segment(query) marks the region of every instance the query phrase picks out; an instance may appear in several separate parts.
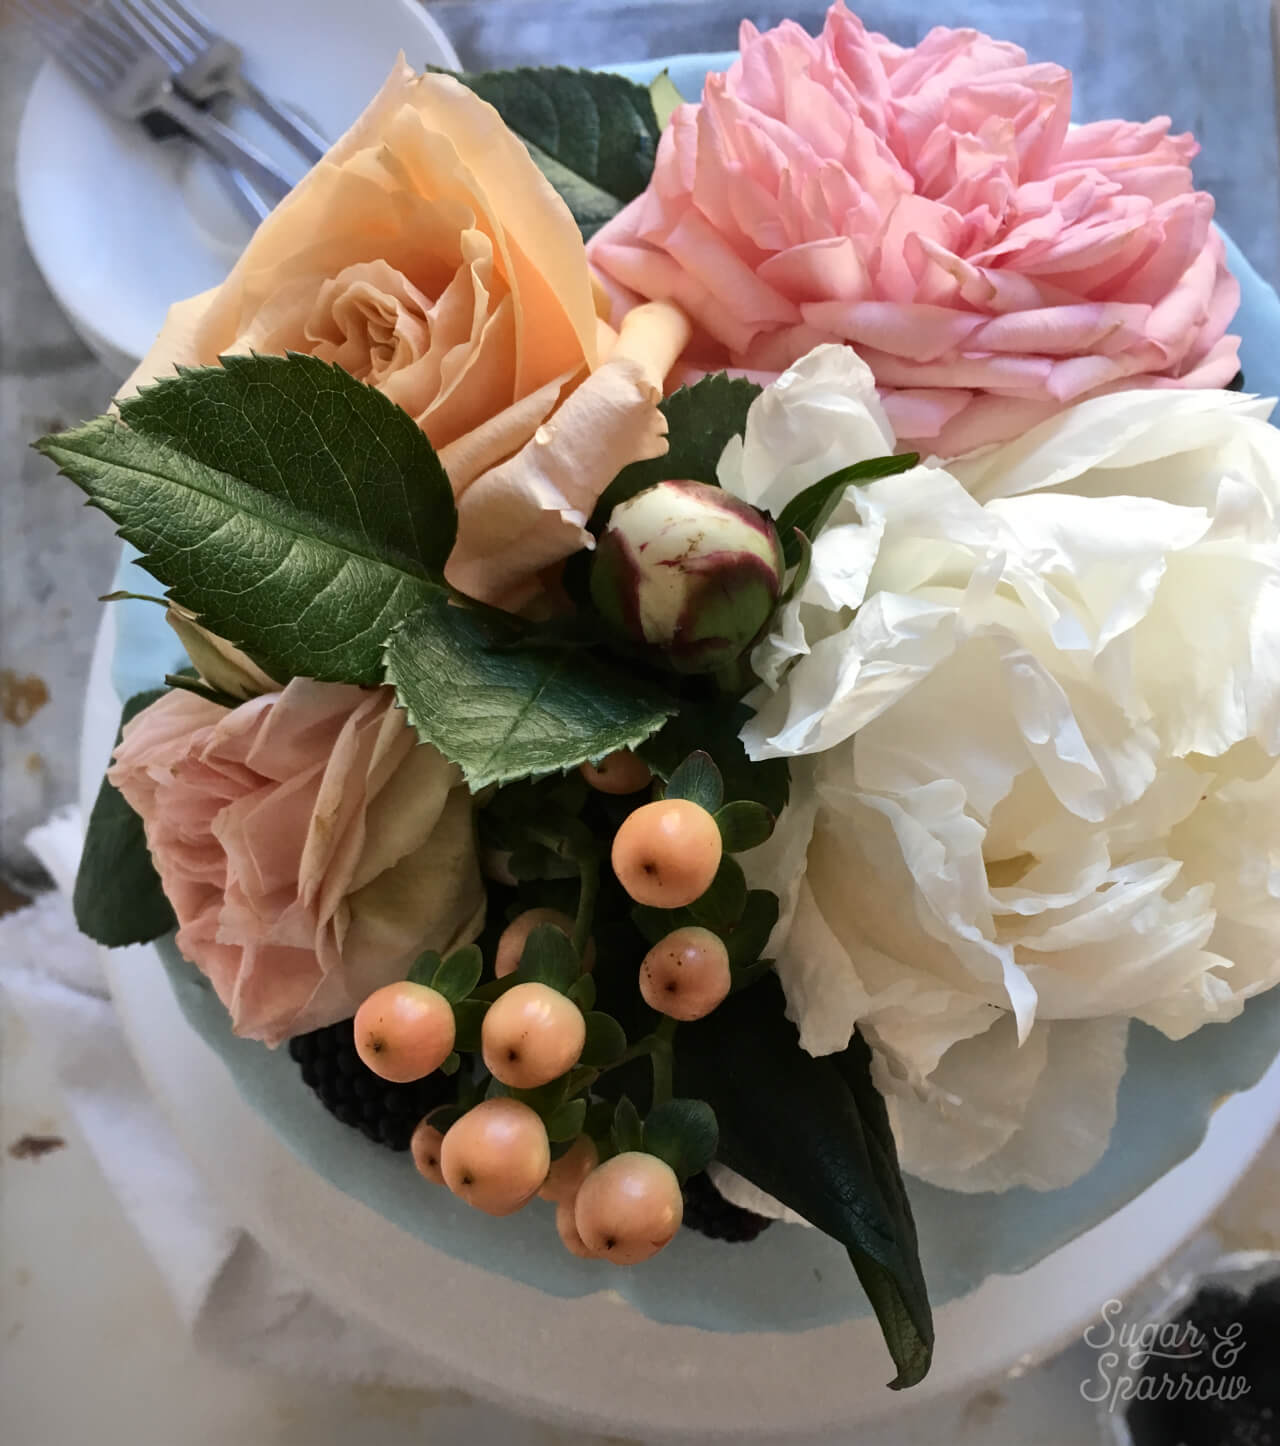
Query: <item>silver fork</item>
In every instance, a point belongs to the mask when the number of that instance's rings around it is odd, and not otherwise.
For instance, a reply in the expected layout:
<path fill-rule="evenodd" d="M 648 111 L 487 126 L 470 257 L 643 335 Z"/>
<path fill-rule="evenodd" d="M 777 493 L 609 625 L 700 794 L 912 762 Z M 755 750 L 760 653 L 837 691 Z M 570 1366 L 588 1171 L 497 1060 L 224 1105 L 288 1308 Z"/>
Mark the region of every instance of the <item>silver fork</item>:
<path fill-rule="evenodd" d="M 276 103 L 242 74 L 243 53 L 176 0 L 107 0 L 107 10 L 128 15 L 169 63 L 177 90 L 196 103 L 205 104 L 225 95 L 252 108 L 309 162 L 319 161 L 327 148 L 327 141 L 294 112 Z"/>
<path fill-rule="evenodd" d="M 140 123 L 158 114 L 172 121 L 224 166 L 241 175 L 272 205 L 291 191 L 293 183 L 270 158 L 217 119 L 176 92 L 167 63 L 137 33 L 110 14 L 81 11 L 69 16 L 35 0 L 17 0 L 17 5 L 50 52 L 106 110 L 117 118 Z"/>

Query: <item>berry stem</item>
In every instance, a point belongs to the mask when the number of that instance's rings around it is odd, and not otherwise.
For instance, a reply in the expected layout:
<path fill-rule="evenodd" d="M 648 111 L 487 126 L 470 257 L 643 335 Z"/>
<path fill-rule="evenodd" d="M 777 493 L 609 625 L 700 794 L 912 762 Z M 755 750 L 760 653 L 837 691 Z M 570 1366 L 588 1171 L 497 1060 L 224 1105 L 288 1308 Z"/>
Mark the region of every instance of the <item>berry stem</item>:
<path fill-rule="evenodd" d="M 599 889 L 599 861 L 595 855 L 581 855 L 578 859 L 580 886 L 578 906 L 572 936 L 572 942 L 580 960 L 585 958 L 594 917 L 595 906 Z"/>
<path fill-rule="evenodd" d="M 653 1041 L 650 1052 L 653 1077 L 653 1106 L 664 1104 L 673 1097 L 673 1042 L 677 1021 L 673 1018 L 665 1018 L 650 1037 Z"/>

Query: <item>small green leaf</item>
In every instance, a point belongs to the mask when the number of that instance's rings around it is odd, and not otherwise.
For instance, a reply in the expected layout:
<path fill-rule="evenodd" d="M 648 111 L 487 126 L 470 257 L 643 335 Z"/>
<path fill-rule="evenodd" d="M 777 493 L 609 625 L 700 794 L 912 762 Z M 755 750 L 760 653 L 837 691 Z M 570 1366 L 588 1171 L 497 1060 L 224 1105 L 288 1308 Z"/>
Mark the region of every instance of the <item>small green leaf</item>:
<path fill-rule="evenodd" d="M 587 1099 L 579 1097 L 568 1101 L 552 1112 L 545 1122 L 548 1138 L 553 1143 L 565 1143 L 576 1139 L 582 1131 L 587 1112 Z"/>
<path fill-rule="evenodd" d="M 832 510 L 848 486 L 894 475 L 908 470 L 919 463 L 919 455 L 912 453 L 870 459 L 838 470 L 801 491 L 786 505 L 775 521 L 787 566 L 795 566 L 802 560 L 803 548 L 795 534 L 800 531 L 811 543 L 829 519 Z"/>
<path fill-rule="evenodd" d="M 669 450 L 659 458 L 633 463 L 623 469 L 603 493 L 590 519 L 590 529 L 599 534 L 615 507 L 646 488 L 664 480 L 685 479 L 718 486 L 717 467 L 726 443 L 744 432 L 748 410 L 762 390 L 757 384 L 741 379 L 731 379 L 724 373 L 715 373 L 676 391 L 659 405 L 667 421 Z"/>
<path fill-rule="evenodd" d="M 295 676 L 362 684 L 380 683 L 383 644 L 394 626 L 436 592 L 457 531 L 450 481 L 429 442 L 410 416 L 375 388 L 311 356 L 228 356 L 222 366 L 182 372 L 122 402 L 119 411 L 35 443 L 117 525 L 119 533 L 143 553 L 142 564 L 212 631 L 239 646 L 281 683 Z"/>
<path fill-rule="evenodd" d="M 779 917 L 780 903 L 776 894 L 766 890 L 752 890 L 748 894 L 740 917 L 732 929 L 723 936 L 728 950 L 731 968 L 735 971 L 735 983 L 738 972 L 754 965 L 767 947 L 770 937 Z"/>
<path fill-rule="evenodd" d="M 611 1133 L 615 1107 L 613 1101 L 606 1099 L 593 1099 L 589 1104 L 583 1128 L 600 1147 L 611 1148 Z"/>
<path fill-rule="evenodd" d="M 503 614 L 453 606 L 440 594 L 395 629 L 385 650 L 386 675 L 419 735 L 461 768 L 474 792 L 492 783 L 566 770 L 592 757 L 638 744 L 660 727 L 677 706 L 671 697 L 580 648 L 524 646 L 539 630 L 533 625 Z"/>
<path fill-rule="evenodd" d="M 429 1123 L 442 1134 L 446 1134 L 451 1127 L 466 1112 L 463 1108 L 455 1104 L 446 1104 L 437 1107 L 429 1112 L 426 1118 Z"/>
<path fill-rule="evenodd" d="M 641 1119 L 635 1106 L 625 1093 L 618 1101 L 614 1113 L 611 1135 L 612 1143 L 615 1150 L 618 1154 L 643 1150 L 644 1130 Z"/>
<path fill-rule="evenodd" d="M 458 75 L 459 80 L 495 107 L 509 128 L 522 138 L 538 166 L 565 201 L 586 238 L 647 186 L 653 171 L 660 126 L 649 89 L 612 73 L 560 68 L 527 68 Z"/>
<path fill-rule="evenodd" d="M 583 974 L 571 985 L 568 991 L 568 996 L 578 1007 L 585 1014 L 593 1009 L 597 993 L 596 985 L 590 974 Z"/>
<path fill-rule="evenodd" d="M 451 1076 L 457 1073 L 461 1063 L 460 1055 L 456 1051 L 449 1054 L 439 1067 L 441 1072 L 447 1076 Z"/>
<path fill-rule="evenodd" d="M 586 1038 L 581 1057 L 581 1063 L 594 1068 L 605 1068 L 617 1062 L 627 1050 L 627 1038 L 622 1026 L 609 1014 L 592 1010 L 585 1016 Z"/>
<path fill-rule="evenodd" d="M 505 1085 L 496 1079 L 490 1079 L 486 1092 L 486 1098 L 506 1097 L 515 1099 L 528 1105 L 545 1121 L 553 1115 L 565 1101 L 568 1094 L 568 1076 L 563 1076 L 535 1089 L 524 1090 Z"/>
<path fill-rule="evenodd" d="M 710 755 L 705 751 L 699 750 L 690 754 L 675 770 L 667 781 L 664 796 L 669 799 L 682 799 L 692 801 L 713 815 L 720 808 L 724 795 L 723 781 L 719 770 Z"/>
<path fill-rule="evenodd" d="M 629 913 L 636 927 L 648 943 L 654 946 L 674 930 L 698 922 L 689 909 L 666 910 L 650 906 L 634 905 Z"/>
<path fill-rule="evenodd" d="M 734 967 L 732 971 L 731 993 L 749 987 L 768 975 L 774 970 L 775 963 L 774 959 L 761 957 L 748 964 Z"/>
<path fill-rule="evenodd" d="M 73 909 L 79 930 L 108 949 L 149 942 L 170 932 L 178 924 L 148 849 L 142 819 L 104 777 L 91 813 L 73 895 Z M 135 695 L 123 707 L 120 732 L 144 708 L 164 695 L 163 689 Z"/>
<path fill-rule="evenodd" d="M 463 999 L 453 1005 L 455 1024 L 455 1047 L 460 1051 L 470 1053 L 479 1052 L 482 1046 L 482 1031 L 483 1021 L 489 1007 L 488 1002 L 474 999 Z"/>
<path fill-rule="evenodd" d="M 540 924 L 530 933 L 521 957 L 518 974 L 521 981 L 542 983 L 561 993 L 567 993 L 580 974 L 580 962 L 571 942 L 555 924 Z"/>
<path fill-rule="evenodd" d="M 669 71 L 664 68 L 648 87 L 655 114 L 660 130 L 666 129 L 676 109 L 686 101 L 671 78 Z"/>
<path fill-rule="evenodd" d="M 579 871 L 577 865 L 543 845 L 535 842 L 523 842 L 512 850 L 507 862 L 511 876 L 518 882 L 553 880 L 576 877 Z"/>
<path fill-rule="evenodd" d="M 716 822 L 720 830 L 722 846 L 727 853 L 736 853 L 748 851 L 766 842 L 772 833 L 775 820 L 771 812 L 761 804 L 750 800 L 739 800 L 726 805 L 716 813 Z"/>
<path fill-rule="evenodd" d="M 479 948 L 473 943 L 457 950 L 440 964 L 431 981 L 431 987 L 455 1004 L 466 999 L 479 984 L 483 971 L 483 957 Z"/>
<path fill-rule="evenodd" d="M 722 857 L 720 867 L 709 889 L 688 908 L 697 923 L 722 934 L 732 929 L 741 919 L 747 900 L 748 890 L 742 867 L 728 854 Z"/>
<path fill-rule="evenodd" d="M 644 1123 L 644 1149 L 667 1163 L 682 1182 L 705 1169 L 715 1155 L 718 1138 L 718 1129 L 714 1111 L 705 1101 L 698 1099 L 674 1098 L 655 1106 Z"/>
<path fill-rule="evenodd" d="M 406 977 L 408 982 L 434 988 L 433 981 L 441 965 L 441 957 L 437 951 L 427 950 L 422 953 L 411 966 Z"/>
<path fill-rule="evenodd" d="M 776 818 L 789 800 L 789 771 L 786 759 L 778 758 L 757 762 L 749 760 L 738 734 L 754 714 L 746 705 L 718 700 L 710 703 L 682 702 L 680 712 L 641 745 L 637 750 L 658 776 L 666 781 L 691 752 L 704 749 L 715 761 L 723 777 L 726 796 L 732 800 L 747 799 L 762 803 Z"/>

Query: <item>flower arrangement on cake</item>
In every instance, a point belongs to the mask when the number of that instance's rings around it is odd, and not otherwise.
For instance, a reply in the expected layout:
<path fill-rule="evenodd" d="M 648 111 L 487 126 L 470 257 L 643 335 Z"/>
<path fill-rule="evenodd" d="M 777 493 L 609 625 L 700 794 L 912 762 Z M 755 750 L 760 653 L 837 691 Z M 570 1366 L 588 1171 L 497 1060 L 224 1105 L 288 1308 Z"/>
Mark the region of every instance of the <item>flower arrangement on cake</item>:
<path fill-rule="evenodd" d="M 801 1218 L 842 1243 L 881 1323 L 903 1387 L 929 1370 L 933 1324 L 903 1172 L 955 1191 L 1057 1190 L 1091 1170 L 1107 1147 L 1134 1019 L 1180 1040 L 1280 982 L 1280 443 L 1266 402 L 1238 392 L 1237 287 L 1189 166 L 1196 146 L 1162 121 L 1070 125 L 1071 75 L 981 34 L 938 29 L 907 49 L 870 33 L 838 2 L 820 35 L 743 25 L 740 58 L 689 104 L 670 85 L 560 69 L 455 76 L 397 68 L 359 121 L 261 227 L 222 286 L 179 305 L 112 413 L 37 443 L 140 554 L 192 665 L 133 700 L 89 826 L 76 900 L 81 927 L 109 947 L 168 935 L 211 984 L 238 1035 L 291 1049 L 324 1101 L 477 1209 L 502 1217 L 543 1195 L 572 1254 L 637 1267 L 673 1239 L 686 1209 L 744 1239 L 775 1215 Z M 371 1112 L 332 1081 L 385 1080 Z"/>

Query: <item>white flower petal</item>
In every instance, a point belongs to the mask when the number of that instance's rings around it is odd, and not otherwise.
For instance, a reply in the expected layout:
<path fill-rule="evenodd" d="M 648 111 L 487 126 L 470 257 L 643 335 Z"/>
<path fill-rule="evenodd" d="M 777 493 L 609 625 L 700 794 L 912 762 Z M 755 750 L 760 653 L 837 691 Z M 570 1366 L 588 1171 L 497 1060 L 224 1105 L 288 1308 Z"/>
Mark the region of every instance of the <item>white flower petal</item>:
<path fill-rule="evenodd" d="M 935 1075 L 928 1098 L 890 1086 L 888 1102 L 904 1170 L 940 1187 L 970 1193 L 1025 1187 L 1041 1191 L 1062 1188 L 1095 1167 L 1105 1151 L 1115 1120 L 1118 1089 L 1125 1068 L 1128 1022 L 1125 1018 L 1039 1024 L 1028 1043 L 1018 1048 L 1007 1022 L 950 1052 Z"/>
<path fill-rule="evenodd" d="M 809 353 L 771 385 L 750 408 L 744 439 L 730 444 L 721 460 L 717 475 L 722 488 L 775 515 L 800 491 L 846 466 L 893 453 L 896 439 L 878 398 L 871 370 L 850 347 L 826 344 Z"/>

